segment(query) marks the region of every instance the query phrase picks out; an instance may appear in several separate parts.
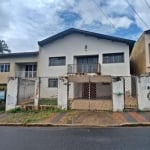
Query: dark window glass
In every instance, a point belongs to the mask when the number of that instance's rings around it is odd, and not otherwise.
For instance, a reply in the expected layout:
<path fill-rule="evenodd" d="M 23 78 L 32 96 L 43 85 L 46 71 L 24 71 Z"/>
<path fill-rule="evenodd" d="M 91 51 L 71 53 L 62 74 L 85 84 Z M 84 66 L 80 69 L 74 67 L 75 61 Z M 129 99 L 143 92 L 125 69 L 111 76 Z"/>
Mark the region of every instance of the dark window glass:
<path fill-rule="evenodd" d="M 66 65 L 66 58 L 64 57 L 50 57 L 49 60 L 49 66 L 62 66 Z"/>
<path fill-rule="evenodd" d="M 48 87 L 58 87 L 58 79 L 50 78 L 48 80 Z"/>
<path fill-rule="evenodd" d="M 124 61 L 124 53 L 111 53 L 107 54 L 103 54 L 103 63 L 123 63 Z"/>
<path fill-rule="evenodd" d="M 10 72 L 10 64 L 0 64 L 0 72 Z"/>

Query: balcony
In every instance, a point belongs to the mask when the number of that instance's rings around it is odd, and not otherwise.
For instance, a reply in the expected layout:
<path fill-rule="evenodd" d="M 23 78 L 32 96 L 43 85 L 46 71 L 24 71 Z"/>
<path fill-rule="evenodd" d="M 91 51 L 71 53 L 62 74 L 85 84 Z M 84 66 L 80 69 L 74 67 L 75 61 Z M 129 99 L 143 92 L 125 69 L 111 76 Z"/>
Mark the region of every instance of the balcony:
<path fill-rule="evenodd" d="M 37 76 L 37 71 L 16 71 L 15 73 L 15 77 L 26 78 L 36 78 Z"/>
<path fill-rule="evenodd" d="M 73 74 L 80 73 L 78 74 L 82 73 L 80 74 L 85 73 L 100 73 L 101 72 L 100 65 L 101 64 L 68 64 L 68 74 Z"/>

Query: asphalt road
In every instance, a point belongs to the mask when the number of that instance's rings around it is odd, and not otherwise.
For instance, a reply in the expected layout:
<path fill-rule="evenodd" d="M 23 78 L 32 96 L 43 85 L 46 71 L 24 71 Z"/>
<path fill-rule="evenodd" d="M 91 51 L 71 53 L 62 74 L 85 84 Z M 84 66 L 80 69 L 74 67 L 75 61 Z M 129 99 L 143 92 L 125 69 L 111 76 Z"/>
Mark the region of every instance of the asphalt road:
<path fill-rule="evenodd" d="M 149 150 L 150 148 L 150 128 L 146 127 L 144 128 L 140 127 L 134 128 L 88 128 L 81 129 L 83 128 L 60 128 L 62 127 L 56 128 L 51 127 L 49 128 L 42 128 L 36 127 L 32 128 L 26 127 L 0 127 L 0 150 Z"/>

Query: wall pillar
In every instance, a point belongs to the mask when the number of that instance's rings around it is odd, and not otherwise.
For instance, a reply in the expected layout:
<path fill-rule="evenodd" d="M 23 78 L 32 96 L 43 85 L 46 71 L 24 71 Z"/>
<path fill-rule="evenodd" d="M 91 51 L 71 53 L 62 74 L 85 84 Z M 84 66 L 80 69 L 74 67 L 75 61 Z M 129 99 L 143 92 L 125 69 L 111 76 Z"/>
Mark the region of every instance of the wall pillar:
<path fill-rule="evenodd" d="M 138 97 L 137 95 L 138 101 L 138 109 L 142 111 L 150 111 L 150 77 L 138 77 L 137 84 L 137 89 Z"/>
<path fill-rule="evenodd" d="M 61 77 L 63 78 L 59 78 L 58 81 L 58 106 L 59 108 L 67 110 L 68 106 L 68 87 L 69 89 L 68 83 L 68 79 Z"/>
<path fill-rule="evenodd" d="M 6 108 L 5 106 L 6 111 L 16 108 L 17 102 L 18 87 L 18 78 L 9 78 L 8 85 L 7 83 L 7 88 L 6 103 Z"/>
<path fill-rule="evenodd" d="M 124 83 L 123 78 L 119 77 L 116 77 L 112 79 L 112 92 L 113 106 L 113 110 L 114 112 L 119 111 L 123 111 L 124 109 Z"/>
<path fill-rule="evenodd" d="M 38 77 L 35 82 L 35 86 L 34 97 L 34 105 L 37 110 L 38 108 L 39 101 L 40 91 L 40 79 Z"/>

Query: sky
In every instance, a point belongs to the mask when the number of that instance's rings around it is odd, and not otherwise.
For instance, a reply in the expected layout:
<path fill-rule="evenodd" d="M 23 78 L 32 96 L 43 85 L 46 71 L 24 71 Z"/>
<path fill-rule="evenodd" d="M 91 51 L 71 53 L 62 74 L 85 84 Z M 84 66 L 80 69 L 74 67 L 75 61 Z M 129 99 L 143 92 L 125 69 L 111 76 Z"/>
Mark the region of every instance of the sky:
<path fill-rule="evenodd" d="M 60 32 L 69 28 L 76 28 L 108 35 L 120 37 L 135 40 L 137 40 L 144 30 L 150 29 L 150 0 L 0 0 L 0 39 L 5 40 L 9 48 L 14 52 L 34 51 L 38 51 L 38 46 L 37 42 Z"/>

